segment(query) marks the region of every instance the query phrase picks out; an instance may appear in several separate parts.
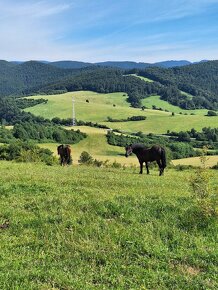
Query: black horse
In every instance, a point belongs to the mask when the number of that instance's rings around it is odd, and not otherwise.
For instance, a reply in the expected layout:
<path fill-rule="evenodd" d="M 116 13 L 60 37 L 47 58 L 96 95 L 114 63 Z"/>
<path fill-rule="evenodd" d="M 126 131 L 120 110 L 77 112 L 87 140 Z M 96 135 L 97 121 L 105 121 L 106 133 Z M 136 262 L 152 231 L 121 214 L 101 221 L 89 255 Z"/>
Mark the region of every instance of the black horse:
<path fill-rule="evenodd" d="M 59 156 L 60 154 L 60 162 L 61 166 L 67 165 L 71 164 L 72 161 L 71 156 L 71 150 L 70 145 L 62 145 L 64 144 L 57 146 L 57 152 Z"/>
<path fill-rule="evenodd" d="M 143 164 L 145 161 L 147 172 L 148 175 L 149 173 L 148 162 L 156 161 L 159 167 L 159 172 L 160 177 L 164 173 L 164 169 L 166 166 L 166 154 L 165 149 L 160 146 L 156 145 L 152 146 L 151 148 L 147 148 L 145 145 L 141 144 L 134 144 L 126 147 L 126 152 L 125 156 L 127 157 L 131 154 L 133 153 L 136 154 L 140 164 L 140 174 L 144 173 L 143 172 Z"/>

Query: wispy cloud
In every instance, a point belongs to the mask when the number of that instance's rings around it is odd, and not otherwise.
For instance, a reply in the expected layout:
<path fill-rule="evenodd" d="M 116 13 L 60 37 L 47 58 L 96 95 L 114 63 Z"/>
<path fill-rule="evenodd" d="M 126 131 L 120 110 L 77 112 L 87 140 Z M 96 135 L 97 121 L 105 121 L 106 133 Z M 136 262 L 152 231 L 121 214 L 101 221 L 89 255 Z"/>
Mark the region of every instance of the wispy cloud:
<path fill-rule="evenodd" d="M 218 26 L 217 16 L 218 10 L 218 0 L 118 0 L 105 1 L 101 0 L 42 0 L 38 1 L 30 0 L 10 0 L 6 1 L 0 0 L 0 37 L 1 41 L 0 52 L 0 58 L 9 60 L 16 59 L 46 59 L 50 60 L 65 59 L 72 59 L 90 61 L 117 60 L 121 59 L 141 61 L 151 61 L 176 58 L 211 58 L 210 54 L 213 53 L 213 57 L 218 58 L 218 40 L 216 36 L 216 30 Z"/>

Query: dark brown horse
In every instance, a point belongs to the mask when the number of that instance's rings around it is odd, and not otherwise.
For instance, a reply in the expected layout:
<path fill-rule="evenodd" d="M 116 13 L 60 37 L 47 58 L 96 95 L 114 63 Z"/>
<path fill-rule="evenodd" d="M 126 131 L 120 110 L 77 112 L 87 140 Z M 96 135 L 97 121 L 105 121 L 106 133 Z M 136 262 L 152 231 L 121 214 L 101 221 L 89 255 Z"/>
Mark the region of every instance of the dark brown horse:
<path fill-rule="evenodd" d="M 57 146 L 57 152 L 59 156 L 60 154 L 60 162 L 61 166 L 68 165 L 70 164 L 72 160 L 71 159 L 71 150 L 70 145 L 62 145 L 64 144 Z"/>
<path fill-rule="evenodd" d="M 165 149 L 160 146 L 156 145 L 152 146 L 151 148 L 147 148 L 145 145 L 141 144 L 134 144 L 126 147 L 126 152 L 125 156 L 127 157 L 131 154 L 133 153 L 136 154 L 140 164 L 140 174 L 144 173 L 143 172 L 143 164 L 145 161 L 147 172 L 147 174 L 149 174 L 149 170 L 148 165 L 149 162 L 156 161 L 159 167 L 159 172 L 160 177 L 164 173 L 164 169 L 166 166 L 166 156 Z"/>

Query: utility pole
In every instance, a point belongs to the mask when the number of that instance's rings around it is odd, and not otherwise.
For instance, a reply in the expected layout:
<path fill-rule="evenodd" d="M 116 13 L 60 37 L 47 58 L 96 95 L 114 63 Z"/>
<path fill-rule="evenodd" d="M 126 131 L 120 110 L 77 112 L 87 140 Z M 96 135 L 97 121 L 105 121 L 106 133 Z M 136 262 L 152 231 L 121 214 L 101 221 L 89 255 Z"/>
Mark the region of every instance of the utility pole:
<path fill-rule="evenodd" d="M 74 97 L 72 97 L 72 126 L 76 126 L 75 110 L 74 102 L 75 103 Z"/>

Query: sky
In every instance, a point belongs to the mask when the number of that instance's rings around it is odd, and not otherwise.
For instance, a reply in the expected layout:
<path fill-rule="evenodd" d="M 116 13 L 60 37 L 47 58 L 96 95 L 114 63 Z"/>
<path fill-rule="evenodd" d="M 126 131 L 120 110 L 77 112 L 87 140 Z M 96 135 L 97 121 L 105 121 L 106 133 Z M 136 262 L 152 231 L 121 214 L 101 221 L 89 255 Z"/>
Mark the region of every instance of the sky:
<path fill-rule="evenodd" d="M 40 1 L 26 0 L 0 0 L 0 59 L 11 61 L 42 60 L 52 61 L 65 60 L 71 60 L 92 62 L 109 61 L 127 61 L 146 62 L 150 63 L 167 60 L 180 60 L 199 61 L 205 59 L 209 60 L 218 59 L 218 0 L 44 0 Z"/>

